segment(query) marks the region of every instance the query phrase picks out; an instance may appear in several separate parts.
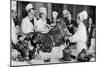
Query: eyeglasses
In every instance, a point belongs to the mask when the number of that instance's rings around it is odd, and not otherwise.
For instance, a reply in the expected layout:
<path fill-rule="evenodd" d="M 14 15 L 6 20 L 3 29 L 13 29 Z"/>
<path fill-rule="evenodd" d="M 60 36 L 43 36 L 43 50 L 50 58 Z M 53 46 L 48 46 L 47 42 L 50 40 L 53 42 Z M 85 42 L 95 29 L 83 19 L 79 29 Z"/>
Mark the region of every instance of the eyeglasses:
<path fill-rule="evenodd" d="M 37 10 L 34 8 L 30 8 L 28 12 L 30 12 L 30 10 Z"/>
<path fill-rule="evenodd" d="M 30 10 L 37 10 L 35 8 L 31 8 Z"/>

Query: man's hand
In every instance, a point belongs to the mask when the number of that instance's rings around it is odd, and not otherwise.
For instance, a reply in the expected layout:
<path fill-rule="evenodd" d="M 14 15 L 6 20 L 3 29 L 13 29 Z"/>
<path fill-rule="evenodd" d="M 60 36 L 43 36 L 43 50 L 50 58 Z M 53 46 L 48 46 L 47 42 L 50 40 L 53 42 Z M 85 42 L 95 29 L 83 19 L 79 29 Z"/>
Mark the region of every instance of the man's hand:
<path fill-rule="evenodd" d="M 50 25 L 51 27 L 56 25 L 56 23 L 53 23 Z"/>
<path fill-rule="evenodd" d="M 65 36 L 65 40 L 68 40 L 70 38 L 67 36 Z"/>
<path fill-rule="evenodd" d="M 72 42 L 72 37 L 69 37 L 70 42 Z"/>

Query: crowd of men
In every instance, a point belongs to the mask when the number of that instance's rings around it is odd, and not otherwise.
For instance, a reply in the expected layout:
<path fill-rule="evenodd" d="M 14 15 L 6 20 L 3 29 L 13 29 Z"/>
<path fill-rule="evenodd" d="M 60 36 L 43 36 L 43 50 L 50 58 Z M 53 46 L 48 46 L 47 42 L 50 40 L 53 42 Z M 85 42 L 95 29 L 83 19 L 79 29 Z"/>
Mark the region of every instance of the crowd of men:
<path fill-rule="evenodd" d="M 77 18 L 76 21 L 73 20 L 70 12 L 66 9 L 65 9 L 62 11 L 63 15 L 63 17 L 59 18 L 58 17 L 58 12 L 56 11 L 52 11 L 52 22 L 50 22 L 50 21 L 47 17 L 47 9 L 44 7 L 40 7 L 39 10 L 39 19 L 37 19 L 37 17 L 35 15 L 34 8 L 33 10 L 33 6 L 30 2 L 26 7 L 25 10 L 26 10 L 28 15 L 24 18 L 23 19 L 21 23 L 21 28 L 22 34 L 20 38 L 19 38 L 17 34 L 17 32 L 18 32 L 16 28 L 18 27 L 16 26 L 15 25 L 14 19 L 16 19 L 16 14 L 17 16 L 16 10 L 16 6 L 13 6 L 11 10 L 11 27 L 12 25 L 11 30 L 11 40 L 13 44 L 16 44 L 17 43 L 19 39 L 22 40 L 24 39 L 25 35 L 26 35 L 31 32 L 39 32 L 44 33 L 44 34 L 49 32 L 57 23 L 59 20 L 63 20 L 66 25 L 66 27 L 67 27 L 69 31 L 71 36 L 69 37 L 65 37 L 65 40 L 69 40 L 72 43 L 76 43 L 76 51 L 77 51 L 75 55 L 77 57 L 83 50 L 83 53 L 95 53 L 95 33 L 93 33 L 93 31 L 95 32 L 95 29 L 93 28 L 94 26 L 92 24 L 92 20 L 90 17 L 88 23 L 89 23 L 89 27 L 87 31 L 85 24 L 84 26 L 84 20 L 87 20 L 88 19 L 88 15 L 87 11 L 83 10 L 83 11 L 77 14 Z M 59 56 L 57 55 L 62 53 L 61 51 L 57 53 L 57 51 L 55 50 L 59 50 L 58 48 L 53 50 L 56 51 L 56 55 L 55 53 L 52 53 L 56 56 Z M 17 51 L 13 49 L 12 52 L 13 53 L 18 54 L 20 53 L 16 53 Z M 88 48 L 87 44 L 90 45 Z M 61 48 L 64 48 L 62 45 Z M 32 49 L 31 47 L 30 45 L 30 49 Z M 88 40 L 88 44 L 87 42 Z M 16 54 L 15 56 L 17 56 Z M 92 42 L 94 43 L 91 43 Z"/>

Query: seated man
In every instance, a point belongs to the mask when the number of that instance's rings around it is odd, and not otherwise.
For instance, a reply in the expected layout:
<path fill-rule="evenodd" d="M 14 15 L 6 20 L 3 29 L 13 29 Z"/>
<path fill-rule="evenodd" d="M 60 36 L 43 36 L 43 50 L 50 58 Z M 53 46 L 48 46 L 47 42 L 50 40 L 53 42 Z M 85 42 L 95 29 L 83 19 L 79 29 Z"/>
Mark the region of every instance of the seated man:
<path fill-rule="evenodd" d="M 67 27 L 69 31 L 72 35 L 75 33 L 77 25 L 79 24 L 75 23 L 77 22 L 73 20 L 71 16 L 71 13 L 67 10 L 63 10 L 63 20 Z"/>
<path fill-rule="evenodd" d="M 57 21 L 58 12 L 54 11 L 52 13 L 52 22 L 51 26 L 55 26 Z"/>
<path fill-rule="evenodd" d="M 36 31 L 43 33 L 45 33 L 49 32 L 50 28 L 49 24 L 47 24 L 47 11 L 45 7 L 41 7 L 40 10 L 40 15 L 39 13 L 40 19 L 35 23 Z"/>
<path fill-rule="evenodd" d="M 27 34 L 34 31 L 34 25 L 33 25 L 37 20 L 35 16 L 34 15 L 33 5 L 31 3 L 26 6 L 26 10 L 28 14 L 22 21 L 21 28 L 22 28 L 22 32 L 25 34 Z M 33 18 L 34 20 L 32 23 Z M 34 23 L 33 24 L 33 22 L 34 22 Z"/>

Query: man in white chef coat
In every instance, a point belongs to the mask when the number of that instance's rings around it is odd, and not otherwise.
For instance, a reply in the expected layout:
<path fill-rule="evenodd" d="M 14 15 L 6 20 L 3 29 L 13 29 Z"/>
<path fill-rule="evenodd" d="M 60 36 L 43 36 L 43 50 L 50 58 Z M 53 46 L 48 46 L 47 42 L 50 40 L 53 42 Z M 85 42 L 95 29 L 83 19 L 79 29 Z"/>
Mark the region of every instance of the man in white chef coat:
<path fill-rule="evenodd" d="M 83 49 L 87 50 L 86 42 L 87 40 L 87 35 L 86 28 L 83 22 L 84 20 L 88 18 L 88 15 L 86 11 L 84 11 L 80 12 L 77 16 L 77 19 L 78 27 L 75 33 L 76 34 L 74 34 L 70 37 L 69 38 L 70 41 L 72 42 L 76 42 L 77 43 L 76 46 L 76 52 L 77 50 L 76 56 L 78 56 L 78 55 L 82 50 Z"/>
<path fill-rule="evenodd" d="M 33 26 L 33 22 L 35 23 L 37 20 L 36 20 L 36 17 L 34 15 L 33 5 L 30 3 L 26 6 L 26 8 L 25 8 L 28 14 L 28 16 L 26 16 L 22 21 L 21 28 L 22 28 L 22 31 L 24 34 L 27 34 L 34 31 L 34 26 Z M 32 20 L 34 21 L 32 22 Z M 33 19 L 34 19 L 34 20 Z"/>
<path fill-rule="evenodd" d="M 50 29 L 48 28 L 50 27 L 47 23 L 47 18 L 46 20 L 47 16 L 47 11 L 45 7 L 41 7 L 39 10 L 40 13 L 39 14 L 40 17 L 38 21 L 35 23 L 36 31 L 38 31 L 42 33 L 46 33 L 49 32 Z"/>

